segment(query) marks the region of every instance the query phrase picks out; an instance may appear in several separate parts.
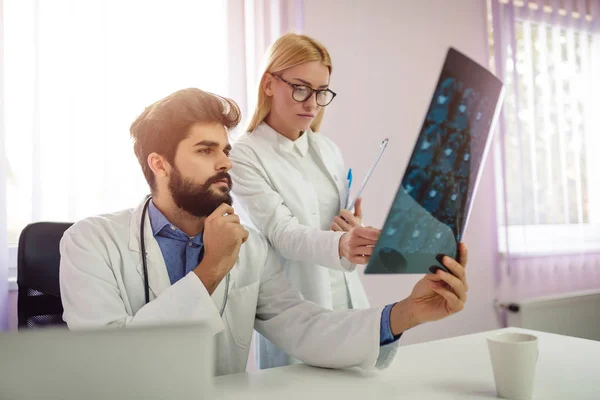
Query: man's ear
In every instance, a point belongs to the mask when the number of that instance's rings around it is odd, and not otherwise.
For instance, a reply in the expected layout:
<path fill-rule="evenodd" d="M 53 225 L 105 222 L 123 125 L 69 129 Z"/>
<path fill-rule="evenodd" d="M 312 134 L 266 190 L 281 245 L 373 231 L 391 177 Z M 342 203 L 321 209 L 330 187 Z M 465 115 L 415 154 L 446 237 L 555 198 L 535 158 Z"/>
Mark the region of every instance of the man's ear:
<path fill-rule="evenodd" d="M 154 174 L 157 178 L 166 178 L 169 174 L 171 166 L 166 160 L 165 157 L 155 152 L 148 154 L 147 161 L 148 165 Z"/>

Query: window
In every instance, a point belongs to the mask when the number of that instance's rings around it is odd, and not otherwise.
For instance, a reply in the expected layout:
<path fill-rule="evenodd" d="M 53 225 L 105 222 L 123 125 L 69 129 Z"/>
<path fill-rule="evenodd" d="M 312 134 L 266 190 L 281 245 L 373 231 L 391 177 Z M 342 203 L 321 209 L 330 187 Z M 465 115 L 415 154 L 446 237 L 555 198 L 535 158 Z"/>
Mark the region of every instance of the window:
<path fill-rule="evenodd" d="M 152 1 L 4 0 L 5 102 L 5 141 L 8 165 L 7 184 L 7 221 L 10 267 L 16 267 L 16 245 L 23 226 L 35 221 L 73 221 L 92 215 L 135 206 L 149 192 L 130 143 L 129 126 L 148 104 L 176 90 L 188 87 L 197 87 L 227 96 L 227 2 L 207 0 L 168 0 Z"/>
<path fill-rule="evenodd" d="M 494 20 L 492 59 L 505 85 L 506 90 L 501 127 L 502 134 L 499 149 L 502 166 L 497 169 L 499 181 L 503 183 L 499 189 L 500 221 L 505 222 L 500 235 L 500 250 L 515 253 L 554 253 L 583 252 L 600 248 L 600 181 L 592 173 L 600 169 L 599 157 L 594 153 L 600 146 L 594 117 L 600 108 L 600 101 L 593 87 L 598 83 L 600 67 L 597 54 L 600 43 L 590 15 L 543 8 L 527 7 L 500 1 L 495 10 L 499 13 Z"/>

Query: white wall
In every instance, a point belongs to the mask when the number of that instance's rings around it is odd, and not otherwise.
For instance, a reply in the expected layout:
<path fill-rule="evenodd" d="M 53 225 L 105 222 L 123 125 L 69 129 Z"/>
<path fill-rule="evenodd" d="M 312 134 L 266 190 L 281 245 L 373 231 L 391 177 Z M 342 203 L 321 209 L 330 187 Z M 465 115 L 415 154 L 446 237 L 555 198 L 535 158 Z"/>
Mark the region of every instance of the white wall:
<path fill-rule="evenodd" d="M 322 42 L 330 51 L 334 65 L 331 88 L 339 94 L 327 111 L 321 132 L 333 138 L 342 149 L 348 166 L 353 168 L 355 179 L 359 183 L 377 151 L 382 138 L 390 137 L 390 145 L 363 195 L 365 223 L 381 227 L 396 191 L 419 131 L 447 49 L 451 45 L 487 66 L 487 45 L 485 0 L 401 0 L 369 0 L 339 1 L 305 0 L 305 33 Z M 442 321 L 418 327 L 404 336 L 404 343 L 412 343 L 498 328 L 493 309 L 493 267 L 496 252 L 493 174 L 490 158 L 483 174 L 465 239 L 470 251 L 468 273 L 470 289 L 467 306 L 461 313 Z M 362 275 L 372 305 L 386 304 L 406 297 L 421 275 L 367 276 Z"/>
<path fill-rule="evenodd" d="M 18 324 L 17 304 L 18 302 L 18 290 L 9 290 L 8 295 L 7 301 L 8 309 L 8 330 L 12 331 L 17 330 Z"/>

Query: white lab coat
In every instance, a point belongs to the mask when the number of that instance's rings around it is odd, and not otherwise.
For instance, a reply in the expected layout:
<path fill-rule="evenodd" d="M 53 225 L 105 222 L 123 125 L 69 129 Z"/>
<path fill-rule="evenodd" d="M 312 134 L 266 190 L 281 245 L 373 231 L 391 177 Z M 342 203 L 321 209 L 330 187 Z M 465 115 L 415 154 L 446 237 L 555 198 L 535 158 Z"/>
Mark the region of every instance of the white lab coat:
<path fill-rule="evenodd" d="M 328 309 L 332 309 L 332 293 L 328 268 L 345 271 L 347 286 L 353 308 L 369 308 L 368 299 L 354 265 L 347 260 L 339 257 L 338 243 L 342 233 L 321 230 L 318 198 L 313 186 L 294 164 L 294 158 L 285 153 L 278 141 L 278 133 L 265 123 L 261 123 L 254 132 L 246 134 L 236 141 L 231 152 L 234 206 L 243 223 L 255 227 L 266 236 L 270 243 L 284 259 L 283 266 L 286 275 L 293 287 L 300 291 L 304 298 Z M 347 195 L 347 174 L 340 149 L 329 139 L 308 129 L 305 133 L 308 137 L 309 145 L 314 148 L 326 167 L 327 172 L 336 184 L 340 200 L 340 209 L 344 208 Z M 267 368 L 284 365 L 292 362 L 281 351 L 260 337 L 256 345 L 260 368 Z"/>
<path fill-rule="evenodd" d="M 97 217 L 88 218 L 77 223 L 66 232 L 61 241 L 60 287 L 64 311 L 63 317 L 70 329 L 199 322 L 206 325 L 216 336 L 216 375 L 244 372 L 246 366 L 252 333 L 254 328 L 289 353 L 311 365 L 338 368 L 354 366 L 384 368 L 389 365 L 397 349 L 396 343 L 380 347 L 380 320 L 382 308 L 331 312 L 301 298 L 300 294 L 292 288 L 284 276 L 279 257 L 258 232 L 251 231 L 248 241 L 242 245 L 238 261 L 231 271 L 230 291 L 223 319 L 219 314 L 225 289 L 225 278 L 211 297 L 193 271 L 171 286 L 160 248 L 152 233 L 149 217 L 145 217 L 145 239 L 151 302 L 145 306 L 139 231 L 143 204 L 134 209 Z"/>

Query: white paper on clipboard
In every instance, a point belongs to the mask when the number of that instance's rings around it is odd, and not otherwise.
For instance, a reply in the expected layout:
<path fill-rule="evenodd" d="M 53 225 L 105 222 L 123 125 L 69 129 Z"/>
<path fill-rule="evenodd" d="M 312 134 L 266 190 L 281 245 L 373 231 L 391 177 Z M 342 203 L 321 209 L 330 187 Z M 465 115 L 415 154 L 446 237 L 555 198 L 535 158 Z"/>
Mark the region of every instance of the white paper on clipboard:
<path fill-rule="evenodd" d="M 348 210 L 352 210 L 355 204 L 357 199 L 361 196 L 362 192 L 376 167 L 384 152 L 388 144 L 389 140 L 390 139 L 386 138 L 381 142 L 379 153 L 367 172 L 359 189 L 359 190 L 354 198 L 351 202 L 346 208 Z"/>

